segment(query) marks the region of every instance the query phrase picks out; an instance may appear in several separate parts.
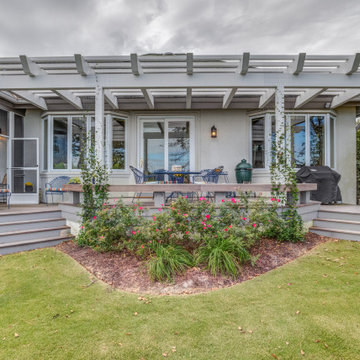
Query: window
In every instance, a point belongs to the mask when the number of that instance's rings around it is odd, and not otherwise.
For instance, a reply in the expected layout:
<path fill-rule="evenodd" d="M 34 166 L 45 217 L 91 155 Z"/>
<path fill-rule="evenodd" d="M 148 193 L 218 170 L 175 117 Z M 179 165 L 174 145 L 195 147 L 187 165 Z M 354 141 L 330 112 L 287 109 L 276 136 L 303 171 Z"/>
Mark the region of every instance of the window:
<path fill-rule="evenodd" d="M 168 168 L 171 169 L 173 165 L 181 165 L 184 171 L 190 171 L 190 123 L 187 121 L 169 121 L 168 126 Z"/>
<path fill-rule="evenodd" d="M 85 147 L 86 137 L 86 119 L 83 117 L 72 117 L 72 136 L 71 140 L 72 152 L 72 169 L 80 169 L 83 159 L 82 154 Z"/>
<path fill-rule="evenodd" d="M 67 169 L 68 161 L 68 148 L 67 150 L 68 144 L 68 127 L 67 129 L 68 119 L 63 117 L 61 118 L 54 118 L 53 123 L 53 169 Z"/>
<path fill-rule="evenodd" d="M 125 120 L 118 118 L 112 118 L 112 169 L 125 169 Z"/>
<path fill-rule="evenodd" d="M 310 136 L 310 165 L 313 166 L 325 165 L 325 116 L 310 116 L 309 120 Z"/>
<path fill-rule="evenodd" d="M 95 137 L 95 120 L 94 116 L 86 115 L 63 115 L 61 116 L 50 116 L 43 119 L 43 126 L 44 138 L 43 147 L 44 151 L 43 160 L 43 170 L 47 170 L 47 163 L 52 164 L 49 168 L 53 170 L 80 171 L 83 160 L 83 150 L 85 147 L 88 136 L 89 135 L 93 144 Z M 117 170 L 124 170 L 126 166 L 126 141 L 125 136 L 126 120 L 111 114 L 105 116 L 104 121 L 104 152 L 107 165 Z M 51 151 L 47 152 L 50 146 Z"/>
<path fill-rule="evenodd" d="M 252 119 L 252 162 L 253 168 L 265 168 L 265 117 L 259 117 Z"/>
<path fill-rule="evenodd" d="M 299 168 L 305 165 L 316 166 L 328 166 L 335 168 L 336 164 L 335 139 L 335 128 L 336 118 L 332 115 L 324 113 L 322 114 L 315 114 L 293 113 L 285 115 L 285 147 L 291 154 L 289 161 L 295 168 Z M 263 115 L 251 118 L 251 155 L 253 168 L 268 168 L 273 160 L 273 144 L 275 144 L 276 134 L 276 125 L 274 113 L 268 113 Z"/>
<path fill-rule="evenodd" d="M 295 168 L 299 168 L 305 165 L 306 161 L 305 155 L 306 149 L 305 142 L 306 138 L 305 133 L 306 125 L 305 116 L 301 115 L 295 116 L 290 116 L 291 126 L 291 142 L 290 140 L 291 148 L 291 154 L 292 164 Z"/>
<path fill-rule="evenodd" d="M 43 170 L 48 170 L 48 119 L 44 119 L 43 128 Z"/>
<path fill-rule="evenodd" d="M 8 134 L 8 113 L 5 111 L 0 109 L 0 134 L 3 135 L 7 136 Z"/>

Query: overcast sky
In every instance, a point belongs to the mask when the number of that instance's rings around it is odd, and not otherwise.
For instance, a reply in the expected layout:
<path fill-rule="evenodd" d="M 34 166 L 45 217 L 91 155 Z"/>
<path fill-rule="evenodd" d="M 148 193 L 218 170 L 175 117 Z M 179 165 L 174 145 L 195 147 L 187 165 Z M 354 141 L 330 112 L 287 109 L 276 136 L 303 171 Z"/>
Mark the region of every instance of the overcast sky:
<path fill-rule="evenodd" d="M 158 52 L 192 52 L 200 54 L 222 53 L 227 54 L 241 53 L 247 51 L 260 54 L 277 53 L 296 53 L 302 51 L 315 54 L 322 53 L 353 53 L 360 50 L 360 0 L 355 0 L 0 0 L 0 56 L 14 56 L 25 53 L 30 56 L 49 55 L 70 55 L 76 53 L 87 55 L 105 55 Z"/>

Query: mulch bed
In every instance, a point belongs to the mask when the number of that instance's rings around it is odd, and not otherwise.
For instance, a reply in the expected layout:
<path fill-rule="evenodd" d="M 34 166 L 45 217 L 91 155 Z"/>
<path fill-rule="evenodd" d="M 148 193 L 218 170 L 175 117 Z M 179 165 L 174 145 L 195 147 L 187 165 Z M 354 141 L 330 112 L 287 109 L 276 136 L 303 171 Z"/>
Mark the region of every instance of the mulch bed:
<path fill-rule="evenodd" d="M 183 275 L 176 276 L 174 283 L 163 283 L 151 281 L 146 272 L 145 263 L 130 255 L 117 253 L 113 252 L 103 253 L 96 252 L 90 248 L 80 248 L 71 241 L 60 244 L 57 248 L 70 256 L 99 279 L 115 288 L 125 291 L 143 294 L 165 295 L 176 294 L 188 294 L 199 293 L 230 286 L 248 280 L 291 261 L 304 254 L 317 245 L 324 242 L 333 240 L 333 239 L 311 233 L 307 233 L 305 242 L 299 243 L 279 243 L 272 239 L 263 239 L 257 246 L 252 249 L 252 255 L 260 254 L 259 259 L 255 266 L 247 265 L 243 266 L 242 271 L 237 279 L 220 276 L 213 277 L 208 271 L 194 267 L 190 269 Z"/>

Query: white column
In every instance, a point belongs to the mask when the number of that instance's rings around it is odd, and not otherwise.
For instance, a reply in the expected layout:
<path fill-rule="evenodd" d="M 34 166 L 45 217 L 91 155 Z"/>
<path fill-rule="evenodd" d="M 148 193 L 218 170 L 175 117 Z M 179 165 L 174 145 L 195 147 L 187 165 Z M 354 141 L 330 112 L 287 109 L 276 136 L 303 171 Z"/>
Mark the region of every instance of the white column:
<path fill-rule="evenodd" d="M 283 134 L 285 131 L 285 120 L 284 99 L 284 86 L 279 84 L 276 88 L 275 93 L 275 119 L 276 133 L 279 134 Z"/>
<path fill-rule="evenodd" d="M 97 85 L 95 89 L 95 152 L 98 159 L 103 165 L 104 163 L 104 107 L 104 91 L 101 86 Z"/>

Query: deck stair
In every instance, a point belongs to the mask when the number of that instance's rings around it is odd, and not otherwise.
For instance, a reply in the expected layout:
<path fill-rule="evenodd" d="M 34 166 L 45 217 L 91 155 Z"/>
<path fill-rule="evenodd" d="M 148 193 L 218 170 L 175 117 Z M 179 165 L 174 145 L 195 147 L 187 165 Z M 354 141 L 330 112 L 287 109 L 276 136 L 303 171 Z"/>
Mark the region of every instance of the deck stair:
<path fill-rule="evenodd" d="M 338 239 L 360 241 L 360 212 L 359 208 L 354 207 L 354 209 L 343 207 L 336 207 L 332 208 L 328 206 L 322 206 L 318 213 L 318 217 L 313 222 L 313 226 L 309 230 L 314 233 L 325 236 L 332 237 Z"/>
<path fill-rule="evenodd" d="M 53 246 L 64 241 L 70 240 L 72 237 L 70 233 L 70 227 L 66 226 L 66 219 L 63 218 L 59 209 L 48 209 L 30 209 L 16 211 L 0 212 L 0 255 L 4 255 L 17 252 L 45 247 Z"/>

